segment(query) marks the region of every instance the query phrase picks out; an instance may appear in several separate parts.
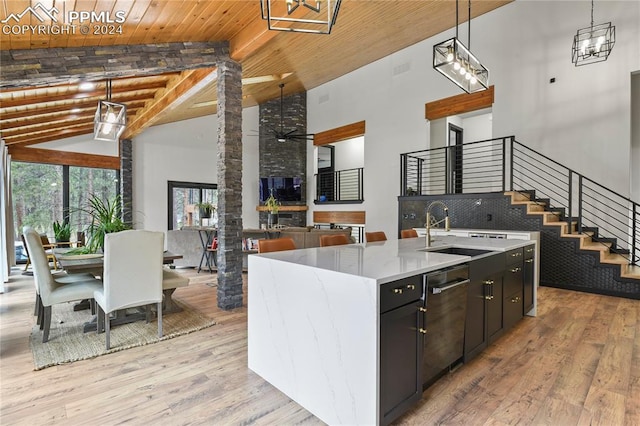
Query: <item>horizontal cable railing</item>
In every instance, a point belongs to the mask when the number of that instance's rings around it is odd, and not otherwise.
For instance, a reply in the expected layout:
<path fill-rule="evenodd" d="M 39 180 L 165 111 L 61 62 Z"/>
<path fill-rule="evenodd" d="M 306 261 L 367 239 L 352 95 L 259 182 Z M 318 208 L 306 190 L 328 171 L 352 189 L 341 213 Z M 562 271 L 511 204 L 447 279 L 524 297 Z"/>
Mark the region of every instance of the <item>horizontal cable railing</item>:
<path fill-rule="evenodd" d="M 350 169 L 332 172 L 322 172 L 315 175 L 316 183 L 316 200 L 323 202 L 334 202 L 363 201 L 363 168 Z"/>
<path fill-rule="evenodd" d="M 608 246 L 612 253 L 624 256 L 631 265 L 640 262 L 640 205 L 629 198 L 616 193 L 540 153 L 517 142 L 513 136 L 401 154 L 401 196 L 493 192 L 511 190 L 530 194 L 535 190 L 535 201 L 568 222 L 567 233 L 586 233 L 594 242 Z"/>

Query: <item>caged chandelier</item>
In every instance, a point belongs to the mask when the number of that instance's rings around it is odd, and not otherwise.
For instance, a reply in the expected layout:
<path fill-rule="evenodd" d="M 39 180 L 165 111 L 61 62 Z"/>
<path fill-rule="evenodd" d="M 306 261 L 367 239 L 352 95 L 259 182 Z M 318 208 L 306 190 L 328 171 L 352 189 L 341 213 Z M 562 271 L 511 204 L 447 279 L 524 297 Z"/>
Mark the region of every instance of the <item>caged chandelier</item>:
<path fill-rule="evenodd" d="M 111 93 L 112 91 L 111 80 L 107 80 L 106 85 L 106 91 L 107 99 L 99 101 L 94 120 L 94 139 L 104 141 L 118 141 L 126 126 L 126 105 L 117 103 L 111 101 Z"/>
<path fill-rule="evenodd" d="M 458 38 L 458 1 L 456 0 L 456 36 L 433 46 L 433 68 L 442 74 L 466 92 L 471 93 L 486 90 L 489 85 L 489 71 L 470 51 L 471 0 L 469 0 L 468 41 L 467 47 Z"/>
<path fill-rule="evenodd" d="M 594 9 L 593 0 L 591 2 L 591 23 L 590 27 L 579 29 L 577 33 L 574 37 L 572 48 L 572 61 L 576 66 L 580 66 L 607 60 L 612 50 L 615 43 L 615 26 L 611 26 L 611 22 L 594 25 L 593 12 Z"/>
<path fill-rule="evenodd" d="M 267 20 L 269 30 L 322 34 L 329 34 L 336 21 L 341 1 L 342 0 L 260 0 L 261 11 L 262 19 Z"/>

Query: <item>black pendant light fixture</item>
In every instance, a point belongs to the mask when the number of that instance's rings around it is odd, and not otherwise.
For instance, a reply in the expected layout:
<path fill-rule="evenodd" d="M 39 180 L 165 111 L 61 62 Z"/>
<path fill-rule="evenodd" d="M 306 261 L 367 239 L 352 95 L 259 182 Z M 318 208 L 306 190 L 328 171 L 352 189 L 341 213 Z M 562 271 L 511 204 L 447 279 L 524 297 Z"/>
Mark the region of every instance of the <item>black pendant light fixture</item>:
<path fill-rule="evenodd" d="M 329 34 L 336 21 L 341 2 L 341 0 L 260 0 L 262 19 L 267 20 L 269 30 L 319 34 Z"/>
<path fill-rule="evenodd" d="M 112 87 L 111 80 L 107 80 L 106 85 L 106 100 L 100 100 L 96 112 L 94 119 L 94 139 L 102 141 L 118 141 L 126 126 L 126 106 L 123 104 L 112 102 L 111 99 Z"/>
<path fill-rule="evenodd" d="M 280 92 L 280 124 L 279 129 L 272 129 L 273 134 L 278 142 L 285 142 L 293 140 L 297 141 L 308 140 L 314 140 L 314 134 L 306 134 L 296 133 L 297 129 L 294 129 L 289 131 L 285 131 L 284 126 L 284 100 L 283 95 L 284 83 L 279 84 Z"/>
<path fill-rule="evenodd" d="M 615 43 L 615 26 L 611 26 L 611 22 L 595 25 L 593 16 L 594 4 L 593 0 L 591 2 L 591 25 L 586 28 L 579 29 L 577 33 L 574 37 L 572 48 L 572 61 L 575 66 L 580 66 L 607 60 L 612 50 Z"/>
<path fill-rule="evenodd" d="M 456 0 L 456 36 L 433 46 L 433 68 L 442 74 L 466 92 L 471 93 L 486 90 L 489 85 L 489 70 L 470 52 L 471 0 L 468 4 L 469 17 L 468 22 L 468 43 L 466 47 L 458 38 L 458 0 Z"/>

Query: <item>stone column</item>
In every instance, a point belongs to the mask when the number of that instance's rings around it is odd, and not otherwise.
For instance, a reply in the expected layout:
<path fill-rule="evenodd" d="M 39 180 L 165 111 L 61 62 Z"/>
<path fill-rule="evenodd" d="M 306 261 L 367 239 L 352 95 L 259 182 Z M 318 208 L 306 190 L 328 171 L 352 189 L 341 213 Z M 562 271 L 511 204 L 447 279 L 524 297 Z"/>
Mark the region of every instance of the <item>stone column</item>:
<path fill-rule="evenodd" d="M 242 69 L 239 63 L 226 59 L 218 63 L 217 95 L 218 99 L 217 109 L 218 129 L 217 154 L 218 212 L 218 249 L 217 253 L 218 281 L 217 293 L 218 307 L 225 310 L 241 307 L 243 302 L 242 287 L 242 178 L 242 84 L 241 79 Z"/>
<path fill-rule="evenodd" d="M 122 213 L 122 218 L 125 223 L 130 226 L 133 226 L 133 177 L 132 170 L 133 166 L 132 143 L 132 139 L 123 139 L 119 141 L 120 163 L 120 193 L 123 206 Z"/>

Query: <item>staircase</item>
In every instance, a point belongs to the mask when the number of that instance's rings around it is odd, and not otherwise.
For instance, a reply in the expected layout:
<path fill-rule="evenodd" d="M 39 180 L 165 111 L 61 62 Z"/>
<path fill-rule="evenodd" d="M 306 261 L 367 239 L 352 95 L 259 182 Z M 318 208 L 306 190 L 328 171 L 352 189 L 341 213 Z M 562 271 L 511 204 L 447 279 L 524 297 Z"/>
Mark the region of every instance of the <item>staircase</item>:
<path fill-rule="evenodd" d="M 527 215 L 538 216 L 542 218 L 542 225 L 546 227 L 557 227 L 560 238 L 577 243 L 577 248 L 582 251 L 595 254 L 600 265 L 619 265 L 621 278 L 640 281 L 640 266 L 630 264 L 629 250 L 617 247 L 617 239 L 599 237 L 599 228 L 583 228 L 583 232 L 578 232 L 578 221 L 571 220 L 570 224 L 564 211 L 552 210 L 548 207 L 548 200 L 535 198 L 535 191 L 520 192 L 516 191 L 506 191 L 505 195 L 510 196 L 512 205 L 525 206 Z"/>
<path fill-rule="evenodd" d="M 400 230 L 409 226 L 423 226 L 425 204 L 436 199 L 444 200 L 450 211 L 452 227 L 469 228 L 541 231 L 541 284 L 546 285 L 640 299 L 640 204 L 609 189 L 516 141 L 514 136 L 401 154 Z"/>

